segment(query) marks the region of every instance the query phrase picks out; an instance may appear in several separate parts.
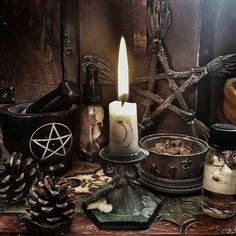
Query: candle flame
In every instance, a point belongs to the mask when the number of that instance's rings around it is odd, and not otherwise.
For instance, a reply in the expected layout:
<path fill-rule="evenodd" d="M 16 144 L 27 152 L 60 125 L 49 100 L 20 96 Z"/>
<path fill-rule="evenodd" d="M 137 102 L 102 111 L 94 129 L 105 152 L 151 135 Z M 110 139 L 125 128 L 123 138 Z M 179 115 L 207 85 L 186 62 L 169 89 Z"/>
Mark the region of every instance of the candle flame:
<path fill-rule="evenodd" d="M 122 37 L 120 43 L 119 53 L 118 68 L 118 97 L 120 101 L 124 101 L 123 102 L 128 100 L 129 88 L 129 78 L 128 61 L 126 45 L 124 38 L 125 37 Z"/>

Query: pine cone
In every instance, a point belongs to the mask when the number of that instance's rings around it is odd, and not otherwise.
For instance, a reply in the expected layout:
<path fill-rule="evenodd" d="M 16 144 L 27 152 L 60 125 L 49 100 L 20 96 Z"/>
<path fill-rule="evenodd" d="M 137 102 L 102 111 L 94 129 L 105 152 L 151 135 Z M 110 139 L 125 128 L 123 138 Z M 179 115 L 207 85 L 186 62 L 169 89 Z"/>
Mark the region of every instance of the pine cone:
<path fill-rule="evenodd" d="M 0 167 L 0 201 L 5 202 L 12 204 L 18 202 L 22 200 L 26 197 L 29 192 L 30 188 L 41 178 L 41 172 L 39 171 L 38 164 L 33 162 L 32 158 L 22 158 L 22 153 L 13 153 L 10 159 L 5 161 L 1 160 Z"/>
<path fill-rule="evenodd" d="M 54 228 L 60 226 L 60 225 L 69 223 L 71 219 L 75 212 L 75 195 L 73 190 L 68 183 L 66 179 L 62 178 L 57 179 L 53 177 L 47 176 L 42 180 L 30 190 L 30 194 L 28 195 L 27 202 L 29 207 L 28 211 L 31 216 L 32 221 L 36 224 L 45 227 Z"/>

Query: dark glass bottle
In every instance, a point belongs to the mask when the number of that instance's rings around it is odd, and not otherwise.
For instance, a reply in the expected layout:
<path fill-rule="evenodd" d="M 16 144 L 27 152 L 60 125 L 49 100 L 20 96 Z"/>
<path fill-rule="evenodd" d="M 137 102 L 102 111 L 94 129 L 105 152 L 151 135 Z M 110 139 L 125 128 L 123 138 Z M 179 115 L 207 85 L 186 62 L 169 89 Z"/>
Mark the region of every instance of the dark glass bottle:
<path fill-rule="evenodd" d="M 84 160 L 89 161 L 99 161 L 99 152 L 104 145 L 105 140 L 104 129 L 104 111 L 102 103 L 102 93 L 101 86 L 98 82 L 98 77 L 97 70 L 95 66 L 89 65 L 87 68 L 87 76 L 86 83 L 83 90 L 83 104 L 81 111 L 81 119 L 80 142 L 80 147 L 82 154 Z"/>
<path fill-rule="evenodd" d="M 209 140 L 210 149 L 206 156 L 204 168 L 203 188 L 202 197 L 202 202 L 201 206 L 203 211 L 210 216 L 215 218 L 226 219 L 231 217 L 235 214 L 236 210 L 236 126 L 227 124 L 216 124 L 211 127 L 210 139 Z"/>

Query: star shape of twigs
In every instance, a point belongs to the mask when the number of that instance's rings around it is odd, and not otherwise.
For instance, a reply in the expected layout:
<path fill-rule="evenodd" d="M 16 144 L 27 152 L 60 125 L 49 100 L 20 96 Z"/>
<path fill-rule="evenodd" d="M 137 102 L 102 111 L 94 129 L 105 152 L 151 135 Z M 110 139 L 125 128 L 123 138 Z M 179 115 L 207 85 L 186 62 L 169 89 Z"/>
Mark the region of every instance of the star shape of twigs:
<path fill-rule="evenodd" d="M 172 76 L 168 76 L 165 78 L 172 93 L 173 94 L 166 99 L 154 96 L 156 100 L 152 100 L 153 96 L 148 97 L 145 102 L 145 111 L 141 121 L 141 124 L 145 126 L 149 125 L 151 120 L 155 119 L 158 115 L 168 108 L 174 112 L 182 117 L 186 122 L 192 121 L 192 125 L 194 134 L 197 135 L 194 124 L 197 123 L 202 129 L 202 131 L 206 131 L 201 133 L 207 137 L 207 127 L 200 123 L 194 118 L 194 114 L 187 104 L 182 93 L 186 90 L 183 84 L 180 89 Z M 152 63 L 156 65 L 159 63 L 161 66 L 163 71 L 169 75 L 171 75 L 168 61 L 162 42 L 164 37 L 171 22 L 171 14 L 169 10 L 168 1 L 158 0 L 151 3 L 153 4 L 148 7 L 147 22 L 148 33 L 150 40 L 152 43 L 150 48 L 153 55 L 152 58 Z M 156 71 L 156 67 L 150 66 L 151 75 L 149 79 L 148 84 L 152 84 L 152 89 L 155 83 Z M 151 113 L 150 109 L 153 102 L 158 102 L 156 98 L 159 100 L 159 106 Z M 172 103 L 175 99 L 179 102 L 180 108 L 172 105 Z M 151 92 L 153 94 L 154 91 L 148 87 L 148 92 Z"/>
<path fill-rule="evenodd" d="M 226 76 L 231 76 L 236 70 L 236 54 L 228 54 L 230 55 L 220 56 L 210 62 L 206 66 L 200 67 L 195 67 L 188 71 L 182 71 L 182 72 L 170 70 L 166 73 L 156 74 L 155 73 L 154 80 L 164 80 L 170 77 L 174 80 L 183 79 L 183 78 L 188 79 L 177 89 L 182 93 L 192 86 L 196 84 L 208 74 L 211 78 L 219 79 Z M 141 96 L 145 97 L 146 101 L 148 99 L 160 105 L 151 113 L 148 109 L 150 116 L 144 117 L 140 124 L 142 126 L 146 125 L 145 122 L 150 122 L 158 116 L 162 112 L 167 109 L 177 114 L 184 120 L 193 126 L 194 135 L 198 136 L 198 134 L 202 135 L 206 140 L 208 135 L 208 128 L 200 120 L 196 119 L 194 110 L 184 110 L 172 104 L 176 97 L 176 93 L 172 93 L 167 99 L 165 99 L 151 91 L 145 90 L 138 87 L 139 84 L 146 83 L 150 80 L 150 76 L 140 77 L 136 76 L 132 81 L 131 85 L 131 89 Z M 86 71 L 86 67 L 90 64 L 92 64 L 98 68 L 99 82 L 108 85 L 112 85 L 116 83 L 115 74 L 107 62 L 103 60 L 96 56 L 91 55 L 87 55 L 82 58 L 81 63 L 84 70 Z M 148 104 L 145 102 L 144 106 Z"/>
<path fill-rule="evenodd" d="M 170 69 L 167 57 L 162 42 L 171 21 L 171 16 L 167 0 L 153 0 L 151 6 L 148 7 L 147 24 L 148 34 L 151 42 L 150 50 L 152 54 L 152 60 L 151 62 L 148 76 L 133 78 L 131 88 L 134 91 L 145 98 L 143 102 L 144 106 L 144 110 L 140 125 L 143 128 L 148 127 L 153 123 L 151 122 L 164 111 L 168 109 L 178 115 L 189 124 L 192 126 L 193 134 L 196 136 L 200 136 L 207 140 L 209 133 L 208 127 L 195 117 L 195 113 L 194 109 L 190 108 L 186 102 L 183 94 L 187 89 L 196 84 L 208 74 L 211 78 L 219 78 L 235 74 L 236 68 L 236 55 L 232 54 L 221 56 L 211 61 L 205 66 L 196 66 L 189 71 L 175 71 Z M 82 65 L 85 71 L 88 64 L 94 64 L 98 69 L 100 82 L 104 84 L 115 84 L 115 75 L 108 63 L 96 56 L 91 55 L 87 55 L 82 58 Z M 163 98 L 154 92 L 155 82 L 159 80 L 166 80 L 172 93 L 169 97 Z M 144 82 L 147 83 L 147 90 L 141 89 L 137 85 Z M 151 107 L 153 103 L 157 103 L 158 107 L 151 113 Z M 187 79 L 179 86 L 175 83 L 179 79 Z M 158 64 L 161 65 L 163 73 L 158 73 Z M 173 104 L 174 99 L 178 101 L 180 108 Z"/>

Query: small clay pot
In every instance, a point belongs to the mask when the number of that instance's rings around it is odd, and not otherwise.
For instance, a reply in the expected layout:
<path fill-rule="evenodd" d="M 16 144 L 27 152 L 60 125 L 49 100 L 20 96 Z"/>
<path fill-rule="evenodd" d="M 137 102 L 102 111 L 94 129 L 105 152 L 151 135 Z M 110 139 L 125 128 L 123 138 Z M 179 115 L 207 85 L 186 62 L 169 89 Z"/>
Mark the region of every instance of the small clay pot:
<path fill-rule="evenodd" d="M 71 148 L 73 143 L 74 123 L 77 113 L 77 106 L 75 105 L 71 106 L 71 108 L 58 112 L 44 113 L 24 113 L 24 110 L 28 107 L 29 103 L 22 103 L 9 106 L 1 111 L 0 118 L 4 146 L 9 153 L 16 152 L 21 152 L 26 157 L 32 156 L 39 164 L 40 168 L 44 173 L 52 175 L 62 174 L 69 169 L 71 162 Z"/>

